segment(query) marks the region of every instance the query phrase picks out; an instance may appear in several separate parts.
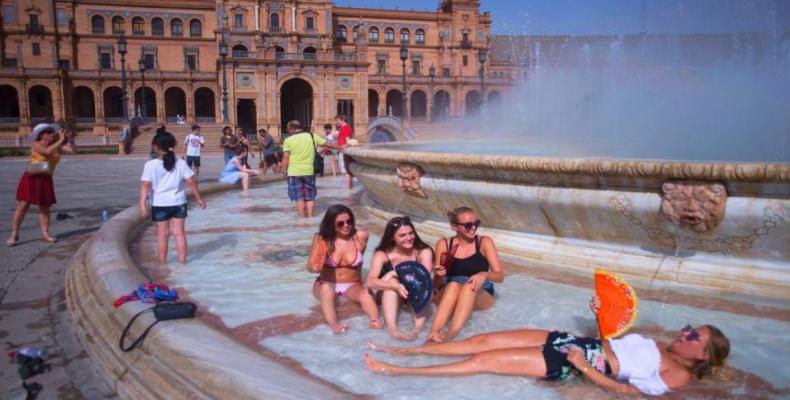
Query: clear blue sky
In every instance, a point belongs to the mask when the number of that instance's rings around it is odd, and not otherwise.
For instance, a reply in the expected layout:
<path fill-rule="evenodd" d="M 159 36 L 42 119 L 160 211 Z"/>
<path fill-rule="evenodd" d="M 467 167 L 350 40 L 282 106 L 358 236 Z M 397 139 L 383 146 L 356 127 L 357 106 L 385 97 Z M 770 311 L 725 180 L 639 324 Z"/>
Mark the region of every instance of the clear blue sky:
<path fill-rule="evenodd" d="M 645 31 L 657 33 L 742 31 L 754 30 L 771 31 L 777 20 L 782 25 L 779 29 L 787 29 L 790 18 L 790 0 L 481 0 L 481 9 L 492 13 L 494 34 L 575 34 L 630 33 L 640 32 L 644 26 Z M 337 6 L 368 7 L 394 9 L 436 10 L 441 0 L 335 0 Z"/>

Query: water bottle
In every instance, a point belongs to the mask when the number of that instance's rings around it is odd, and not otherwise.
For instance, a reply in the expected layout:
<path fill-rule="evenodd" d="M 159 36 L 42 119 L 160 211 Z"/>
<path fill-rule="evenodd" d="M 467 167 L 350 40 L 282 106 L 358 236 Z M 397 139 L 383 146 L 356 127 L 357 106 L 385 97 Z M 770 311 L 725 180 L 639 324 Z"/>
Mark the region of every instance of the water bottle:
<path fill-rule="evenodd" d="M 109 214 L 107 210 L 103 210 L 101 216 L 102 221 L 105 222 L 108 220 L 109 220 Z"/>
<path fill-rule="evenodd" d="M 33 346 L 29 347 L 25 347 L 20 349 L 16 351 L 16 353 L 30 358 L 38 358 L 42 360 L 47 360 L 48 356 L 48 352 L 46 348 L 42 347 L 36 347 Z"/>

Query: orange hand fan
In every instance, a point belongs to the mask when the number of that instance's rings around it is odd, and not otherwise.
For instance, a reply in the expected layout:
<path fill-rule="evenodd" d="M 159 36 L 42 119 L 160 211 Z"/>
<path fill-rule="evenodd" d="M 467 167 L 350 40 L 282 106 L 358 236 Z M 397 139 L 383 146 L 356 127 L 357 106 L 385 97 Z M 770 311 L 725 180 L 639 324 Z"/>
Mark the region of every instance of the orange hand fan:
<path fill-rule="evenodd" d="M 596 269 L 595 276 L 595 292 L 601 303 L 597 314 L 600 333 L 600 337 L 607 340 L 620 336 L 630 329 L 637 319 L 638 313 L 638 299 L 635 291 L 629 284 L 616 275 L 601 269 Z"/>

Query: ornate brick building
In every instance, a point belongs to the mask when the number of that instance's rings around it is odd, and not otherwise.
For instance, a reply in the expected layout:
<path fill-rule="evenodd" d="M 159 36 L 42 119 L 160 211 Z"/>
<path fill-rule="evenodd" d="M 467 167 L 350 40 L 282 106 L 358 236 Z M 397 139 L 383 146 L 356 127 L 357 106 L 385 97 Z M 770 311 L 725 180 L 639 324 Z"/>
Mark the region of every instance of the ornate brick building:
<path fill-rule="evenodd" d="M 83 135 L 114 135 L 129 116 L 140 115 L 155 123 L 174 123 L 183 116 L 187 124 L 234 125 L 245 128 L 266 127 L 277 136 L 286 120 L 297 119 L 315 128 L 332 121 L 336 113 L 350 114 L 357 132 L 364 136 L 370 119 L 390 114 L 418 123 L 473 113 L 481 103 L 481 85 L 484 98 L 496 99 L 511 83 L 511 62 L 485 60 L 485 85 L 481 84 L 480 62 L 490 45 L 491 14 L 481 12 L 479 0 L 442 0 L 436 12 L 428 12 L 336 7 L 328 0 L 180 0 L 166 3 L 149 0 L 1 0 L 0 37 L 0 134 L 7 137 L 28 134 L 31 125 L 43 120 L 71 121 Z M 407 99 L 403 102 L 403 72 L 405 64 Z"/>

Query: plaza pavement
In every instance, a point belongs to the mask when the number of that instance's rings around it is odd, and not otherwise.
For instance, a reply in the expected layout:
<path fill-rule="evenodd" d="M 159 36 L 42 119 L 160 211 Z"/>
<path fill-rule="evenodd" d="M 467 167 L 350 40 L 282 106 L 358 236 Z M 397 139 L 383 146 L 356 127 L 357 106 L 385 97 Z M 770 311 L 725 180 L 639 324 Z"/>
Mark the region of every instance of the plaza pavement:
<path fill-rule="evenodd" d="M 69 259 L 79 247 L 100 226 L 102 210 L 107 210 L 110 216 L 138 202 L 139 180 L 146 158 L 98 155 L 72 156 L 66 155 L 54 174 L 57 203 L 51 209 L 50 233 L 59 239 L 57 243 L 51 244 L 41 241 L 36 207 L 32 205 L 21 227 L 19 243 L 13 247 L 0 246 L 0 343 L 5 353 L 26 346 L 43 346 L 49 350 L 51 370 L 28 380 L 40 384 L 44 387 L 37 399 L 67 398 L 72 399 L 116 398 L 114 394 L 96 375 L 84 350 L 76 340 L 65 300 L 64 279 Z M 16 203 L 15 196 L 17 183 L 26 164 L 27 158 L 0 158 L 0 237 L 4 242 L 10 232 L 11 219 Z M 0 361 L 0 399 L 25 399 L 15 365 L 7 359 Z M 214 181 L 223 167 L 222 154 L 204 154 L 199 182 Z M 74 218 L 59 221 L 55 220 L 58 213 L 66 213 Z"/>

